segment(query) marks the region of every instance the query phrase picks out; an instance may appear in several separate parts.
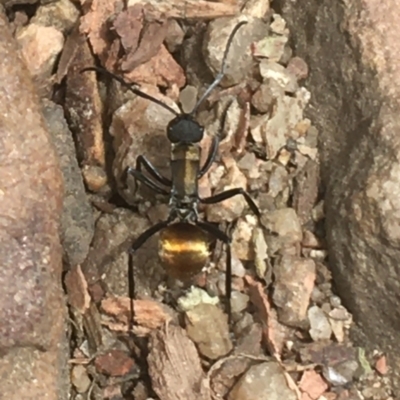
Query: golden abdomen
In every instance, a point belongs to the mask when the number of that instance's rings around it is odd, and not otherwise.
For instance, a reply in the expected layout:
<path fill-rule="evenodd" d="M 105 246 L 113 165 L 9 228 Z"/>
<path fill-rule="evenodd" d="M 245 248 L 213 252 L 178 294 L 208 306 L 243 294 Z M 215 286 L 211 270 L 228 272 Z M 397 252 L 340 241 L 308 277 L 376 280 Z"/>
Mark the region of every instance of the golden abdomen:
<path fill-rule="evenodd" d="M 159 255 L 167 274 L 171 277 L 182 281 L 186 281 L 198 274 L 206 264 L 210 256 L 210 246 L 212 241 L 209 235 L 198 227 L 187 223 L 176 223 L 166 228 L 160 233 L 159 248 Z"/>

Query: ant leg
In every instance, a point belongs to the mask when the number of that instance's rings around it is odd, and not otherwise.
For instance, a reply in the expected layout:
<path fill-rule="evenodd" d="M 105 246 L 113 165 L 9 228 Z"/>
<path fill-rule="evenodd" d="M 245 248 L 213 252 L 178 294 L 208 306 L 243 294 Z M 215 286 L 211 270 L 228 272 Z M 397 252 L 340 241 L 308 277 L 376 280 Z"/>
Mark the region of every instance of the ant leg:
<path fill-rule="evenodd" d="M 210 223 L 202 221 L 195 221 L 196 225 L 203 230 L 207 232 L 217 239 L 223 242 L 226 246 L 226 271 L 225 292 L 227 300 L 226 307 L 226 311 L 228 315 L 228 322 L 230 325 L 231 319 L 231 301 L 232 283 L 231 246 L 231 240 L 229 236 L 228 236 L 218 228 Z"/>
<path fill-rule="evenodd" d="M 170 224 L 170 219 L 159 223 L 149 228 L 138 237 L 133 243 L 129 252 L 128 273 L 128 280 L 130 303 L 130 311 L 129 332 L 131 332 L 133 326 L 134 320 L 134 308 L 135 288 L 134 271 L 133 258 L 133 254 L 149 239 L 158 232 Z"/>
<path fill-rule="evenodd" d="M 160 174 L 157 170 L 145 156 L 141 155 L 139 155 L 136 160 L 136 170 L 141 172 L 142 171 L 142 167 L 144 167 L 149 174 L 156 180 L 160 183 L 166 186 L 171 186 L 172 184 L 171 180 L 166 178 Z"/>
<path fill-rule="evenodd" d="M 250 196 L 244 189 L 240 188 L 236 188 L 232 189 L 226 191 L 204 199 L 200 199 L 200 202 L 204 204 L 214 204 L 225 200 L 238 195 L 242 195 L 245 199 L 252 212 L 258 217 L 262 216 L 257 206 L 253 200 Z"/>
<path fill-rule="evenodd" d="M 198 179 L 199 179 L 208 171 L 215 159 L 217 154 L 219 144 L 219 140 L 218 136 L 214 136 L 213 139 L 207 158 L 203 166 L 198 174 Z"/>
<path fill-rule="evenodd" d="M 169 195 L 170 193 L 159 185 L 158 183 L 154 182 L 143 174 L 142 172 L 131 167 L 128 167 L 125 173 L 125 175 L 129 174 L 133 176 L 133 177 L 147 186 L 158 193 L 165 195 Z"/>

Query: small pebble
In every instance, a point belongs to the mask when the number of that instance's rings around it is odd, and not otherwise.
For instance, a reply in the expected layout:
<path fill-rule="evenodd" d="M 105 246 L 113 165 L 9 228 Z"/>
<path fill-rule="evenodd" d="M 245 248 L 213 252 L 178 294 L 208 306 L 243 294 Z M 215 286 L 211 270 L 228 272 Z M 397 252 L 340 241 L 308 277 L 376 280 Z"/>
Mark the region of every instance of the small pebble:
<path fill-rule="evenodd" d="M 246 372 L 234 386 L 228 397 L 229 400 L 269 400 L 276 399 L 295 400 L 297 397 L 294 391 L 289 388 L 281 366 L 277 363 L 273 362 L 268 362 L 255 365 L 249 368 Z"/>
<path fill-rule="evenodd" d="M 337 308 L 337 307 L 341 306 L 341 300 L 339 296 L 333 295 L 332 295 L 329 300 L 330 300 L 330 303 L 333 308 Z"/>
<path fill-rule="evenodd" d="M 91 384 L 91 381 L 87 373 L 87 370 L 85 366 L 81 365 L 76 365 L 72 368 L 71 373 L 71 381 L 73 385 L 78 393 L 85 393 L 89 388 Z"/>
<path fill-rule="evenodd" d="M 192 287 L 185 295 L 180 297 L 178 301 L 179 308 L 183 311 L 188 311 L 192 309 L 200 304 L 210 304 L 215 305 L 219 303 L 219 297 L 212 297 L 205 291 L 201 289 L 196 287 Z"/>
<path fill-rule="evenodd" d="M 312 291 L 311 296 L 311 300 L 315 303 L 321 303 L 325 298 L 325 297 L 324 293 L 321 292 L 318 287 L 315 286 Z"/>
<path fill-rule="evenodd" d="M 238 277 L 242 278 L 245 276 L 246 272 L 246 270 L 241 260 L 234 255 L 232 255 L 231 263 L 232 271 L 232 275 Z"/>
<path fill-rule="evenodd" d="M 237 291 L 233 291 L 232 293 L 231 300 L 231 307 L 232 313 L 239 313 L 246 309 L 249 302 L 249 296 L 243 293 Z"/>
<path fill-rule="evenodd" d="M 279 35 L 283 35 L 289 32 L 286 29 L 286 22 L 282 17 L 281 15 L 277 14 L 273 14 L 272 19 L 273 17 L 273 20 L 270 25 L 271 32 L 275 33 Z"/>
<path fill-rule="evenodd" d="M 116 349 L 112 349 L 107 352 L 96 357 L 94 362 L 97 372 L 110 376 L 123 376 L 127 374 L 131 371 L 134 366 L 134 360 L 124 351 Z"/>
<path fill-rule="evenodd" d="M 331 338 L 332 331 L 331 327 L 329 323 L 328 319 L 325 314 L 320 308 L 316 306 L 311 306 L 308 311 L 308 317 L 310 324 L 311 328 L 309 331 L 311 338 L 315 341 L 327 339 Z"/>
<path fill-rule="evenodd" d="M 229 327 L 227 321 L 227 317 L 220 308 L 210 304 L 201 304 L 186 313 L 185 318 L 186 332 L 187 330 L 188 335 L 197 345 L 200 353 L 210 359 L 214 360 L 224 356 L 231 351 L 233 346 L 229 334 Z"/>

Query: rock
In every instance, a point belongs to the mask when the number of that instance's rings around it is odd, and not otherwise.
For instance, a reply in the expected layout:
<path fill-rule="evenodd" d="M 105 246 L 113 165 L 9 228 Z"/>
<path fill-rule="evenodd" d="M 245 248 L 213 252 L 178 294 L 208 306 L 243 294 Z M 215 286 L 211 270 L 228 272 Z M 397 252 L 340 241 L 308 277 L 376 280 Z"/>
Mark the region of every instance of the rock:
<path fill-rule="evenodd" d="M 331 306 L 336 308 L 341 307 L 341 302 L 342 304 L 340 297 L 336 295 L 332 295 L 329 300 L 331 305 Z"/>
<path fill-rule="evenodd" d="M 286 146 L 288 139 L 298 139 L 300 133 L 295 129 L 299 122 L 303 120 L 303 111 L 309 100 L 310 94 L 305 88 L 301 88 L 296 91 L 295 96 L 282 96 L 276 97 L 274 107 L 274 112 L 271 117 L 269 114 L 258 116 L 252 116 L 250 123 L 250 128 L 251 134 L 255 142 L 262 143 L 265 147 L 265 153 L 268 159 L 273 160 L 282 148 Z"/>
<path fill-rule="evenodd" d="M 324 399 L 323 395 L 326 394 L 329 387 L 327 383 L 317 371 L 314 370 L 304 371 L 304 372 L 299 383 L 299 388 L 302 393 L 302 397 L 308 399 Z"/>
<path fill-rule="evenodd" d="M 56 59 L 62 50 L 64 42 L 64 38 L 62 33 L 54 27 L 46 27 L 32 23 L 27 26 L 22 28 L 17 32 L 16 37 L 21 47 L 21 51 L 23 56 L 41 96 L 50 96 L 52 92 L 49 88 L 49 81 L 55 65 Z"/>
<path fill-rule="evenodd" d="M 222 310 L 214 305 L 202 303 L 186 313 L 185 318 L 185 324 L 188 335 L 197 345 L 200 353 L 204 356 L 212 360 L 215 360 L 223 356 L 224 356 L 232 350 L 232 343 L 229 336 L 229 327 L 227 321 L 227 316 L 223 314 Z"/>
<path fill-rule="evenodd" d="M 319 164 L 312 160 L 308 160 L 305 165 L 297 174 L 294 180 L 293 197 L 293 205 L 298 215 L 302 225 L 306 223 L 312 217 L 311 213 L 317 201 L 319 192 L 320 180 L 320 173 Z"/>
<path fill-rule="evenodd" d="M 245 294 L 235 290 L 232 291 L 231 302 L 231 307 L 232 313 L 239 313 L 246 309 L 248 305 L 249 301 L 249 296 Z"/>
<path fill-rule="evenodd" d="M 253 231 L 253 235 L 252 240 L 254 248 L 254 265 L 257 276 L 262 279 L 266 279 L 266 274 L 271 272 L 270 267 L 268 256 L 268 248 L 263 231 L 261 227 L 256 227 Z"/>
<path fill-rule="evenodd" d="M 276 62 L 264 59 L 260 63 L 259 67 L 260 69 L 260 73 L 263 79 L 272 79 L 276 81 L 283 88 L 285 92 L 290 93 L 295 93 L 298 87 L 297 81 L 295 76 L 291 74 L 289 70 L 284 67 Z"/>
<path fill-rule="evenodd" d="M 278 35 L 284 35 L 288 36 L 289 35 L 289 31 L 286 26 L 286 22 L 282 17 L 280 14 L 273 14 L 272 16 L 273 20 L 270 25 L 270 31 Z"/>
<path fill-rule="evenodd" d="M 255 179 L 259 177 L 260 173 L 258 170 L 257 165 L 257 161 L 256 157 L 254 153 L 246 152 L 240 160 L 239 159 L 238 165 L 239 169 L 243 171 L 247 177 L 253 178 Z"/>
<path fill-rule="evenodd" d="M 78 19 L 80 14 L 78 10 L 70 0 L 60 0 L 45 5 L 41 4 L 38 8 L 35 14 L 30 21 L 31 23 L 42 26 L 47 27 L 52 27 L 56 29 L 65 34 L 67 34 L 71 31 Z"/>
<path fill-rule="evenodd" d="M 247 204 L 244 197 L 240 195 L 237 195 L 218 203 L 207 205 L 206 212 L 207 220 L 211 222 L 217 222 L 226 221 L 230 222 L 239 218 L 242 214 Z M 247 184 L 247 180 L 244 174 L 239 169 L 236 164 L 232 164 L 225 176 L 220 181 L 214 193 L 212 194 L 216 195 L 222 192 L 235 188 L 242 188 L 246 191 Z"/>
<path fill-rule="evenodd" d="M 125 177 L 125 171 L 128 166 L 132 167 L 136 167 L 136 158 L 140 155 L 144 155 L 161 173 L 167 177 L 169 176 L 170 163 L 170 144 L 166 135 L 166 127 L 175 115 L 159 105 L 139 97 L 136 98 L 125 103 L 114 113 L 110 129 L 110 133 L 114 137 L 113 144 L 115 152 L 115 157 L 113 165 L 113 172 L 116 179 L 119 191 L 128 203 L 133 204 L 135 199 L 134 190 L 135 190 L 133 177 Z M 162 95 L 153 87 L 149 87 L 149 90 L 142 89 L 179 112 L 178 108 L 174 102 L 166 96 Z M 141 190 L 140 194 L 154 198 L 154 192 L 141 185 Z"/>
<path fill-rule="evenodd" d="M 269 26 L 259 18 L 252 18 L 250 17 L 247 24 L 240 28 L 234 38 L 227 57 L 226 66 L 226 72 L 221 84 L 223 86 L 232 86 L 244 80 L 251 69 L 253 61 L 250 51 L 250 46 L 254 41 L 262 39 L 266 33 Z M 231 18 L 229 22 L 224 18 L 220 18 L 210 22 L 207 28 L 204 40 L 205 45 L 204 58 L 208 66 L 215 76 L 220 71 L 222 58 L 226 47 L 228 38 L 232 31 L 239 21 L 239 18 Z"/>
<path fill-rule="evenodd" d="M 91 384 L 91 381 L 88 375 L 86 366 L 80 365 L 75 365 L 71 370 L 71 382 L 74 387 L 78 393 L 85 393 L 89 388 Z"/>
<path fill-rule="evenodd" d="M 240 259 L 236 256 L 236 252 L 235 254 L 232 254 L 231 265 L 232 271 L 232 275 L 238 277 L 242 278 L 245 276 L 246 272 L 246 270 L 243 264 Z"/>
<path fill-rule="evenodd" d="M 0 293 L 0 318 L 4 323 L 0 323 L 0 355 L 1 397 L 11 400 L 23 399 L 29 397 L 33 399 L 54 399 L 66 400 L 69 396 L 68 360 L 70 356 L 67 341 L 65 319 L 67 315 L 61 283 L 62 265 L 62 250 L 58 231 L 62 208 L 63 186 L 59 163 L 50 134 L 46 131 L 39 101 L 28 70 L 19 53 L 19 45 L 12 35 L 5 12 L 0 9 L 0 74 L 1 80 L 0 93 L 0 158 L 3 162 L 0 171 L 2 216 L 0 220 L 0 284 L 2 289 Z"/>
<path fill-rule="evenodd" d="M 261 219 L 262 225 L 272 233 L 267 235 L 266 234 L 267 243 L 269 247 L 269 255 L 273 254 L 283 247 L 287 247 L 298 244 L 302 241 L 302 231 L 300 222 L 296 213 L 293 208 L 283 208 L 266 213 L 262 215 Z"/>
<path fill-rule="evenodd" d="M 132 370 L 135 364 L 133 358 L 128 356 L 127 352 L 121 350 L 115 349 L 111 349 L 107 353 L 99 355 L 95 358 L 94 362 L 97 372 L 110 376 L 114 377 L 127 375 L 132 372 Z"/>
<path fill-rule="evenodd" d="M 332 309 L 328 314 L 331 327 L 334 335 L 338 343 L 344 342 L 345 337 L 345 330 L 352 324 L 353 318 L 351 314 L 342 306 L 337 306 L 337 308 Z M 336 295 L 332 297 L 337 297 Z"/>
<path fill-rule="evenodd" d="M 251 216 L 246 217 L 248 218 L 242 218 L 237 221 L 236 225 L 232 234 L 232 252 L 238 259 L 243 260 L 250 260 L 254 259 L 254 252 L 252 246 L 251 240 L 253 235 L 253 231 L 256 224 L 256 220 Z"/>
<path fill-rule="evenodd" d="M 268 189 L 268 194 L 273 197 L 277 197 L 283 190 L 287 188 L 289 182 L 289 178 L 287 169 L 280 165 L 275 165 L 271 172 L 269 180 Z"/>
<path fill-rule="evenodd" d="M 280 84 L 273 79 L 266 79 L 260 86 L 257 90 L 252 97 L 251 102 L 254 107 L 261 113 L 270 113 L 275 103 L 277 98 L 283 97 L 284 91 Z"/>
<path fill-rule="evenodd" d="M 172 19 L 168 20 L 168 28 L 167 35 L 165 39 L 165 43 L 170 53 L 174 53 L 179 47 L 182 43 L 184 39 L 185 33 L 179 23 L 175 19 Z"/>
<path fill-rule="evenodd" d="M 128 277 L 127 273 L 128 259 L 128 250 L 133 240 L 141 234 L 149 225 L 148 220 L 126 209 L 117 209 L 111 214 L 103 214 L 98 220 L 96 224 L 96 230 L 88 256 L 82 265 L 82 270 L 90 286 L 101 279 L 109 292 L 118 295 L 126 295 L 128 292 Z M 155 242 L 150 241 L 143 245 L 143 251 L 140 250 L 134 255 L 133 260 L 134 265 L 141 265 L 141 268 L 136 267 L 134 276 L 136 284 L 137 294 L 148 294 L 150 290 L 154 290 L 162 276 L 163 272 L 158 260 L 157 253 L 157 246 Z"/>
<path fill-rule="evenodd" d="M 279 321 L 287 325 L 295 327 L 304 327 L 305 320 L 307 315 L 307 311 L 316 276 L 316 269 L 314 261 L 310 259 L 306 259 L 285 255 L 278 260 L 274 267 L 274 272 L 276 281 L 273 296 L 273 302 L 277 305 Z"/>
<path fill-rule="evenodd" d="M 283 400 L 294 400 L 297 398 L 295 392 L 288 388 L 287 382 L 282 369 L 277 362 L 266 362 L 250 367 L 249 369 L 240 379 L 229 394 L 228 397 L 229 400 Z"/>
<path fill-rule="evenodd" d="M 261 344 L 262 336 L 262 330 L 261 325 L 256 323 L 252 320 L 250 325 L 240 333 L 237 344 L 232 357 L 227 357 L 218 369 L 218 373 L 213 375 L 211 383 L 214 394 L 219 398 L 226 398 L 227 394 L 245 371 L 252 365 L 252 361 L 250 357 L 240 357 L 244 354 L 251 356 L 258 357 L 262 354 Z"/>
<path fill-rule="evenodd" d="M 371 0 L 332 6 L 330 0 L 324 0 L 318 5 L 309 1 L 300 9 L 287 0 L 280 1 L 283 15 L 291 30 L 299 33 L 295 39 L 296 54 L 305 59 L 309 67 L 308 89 L 313 93 L 309 116 L 320 132 L 322 180 L 326 189 L 325 198 L 326 224 L 330 264 L 333 271 L 337 293 L 341 296 L 344 304 L 354 315 L 361 330 L 374 347 L 378 346 L 390 352 L 394 365 L 400 364 L 400 349 L 398 345 L 399 315 L 397 298 L 400 291 L 400 282 L 396 277 L 400 275 L 399 202 L 399 140 L 400 122 L 398 116 L 400 92 L 399 84 L 400 66 L 398 59 L 400 43 L 394 39 L 400 36 L 398 6 L 394 3 L 382 3 Z M 396 368 L 394 386 L 395 398 L 400 396 L 400 370 Z M 331 91 L 326 86 L 327 79 L 335 90 Z M 309 33 L 319 32 L 310 40 Z M 302 28 L 307 25 L 307 32 Z"/>
<path fill-rule="evenodd" d="M 327 339 L 330 339 L 332 332 L 332 330 L 327 317 L 320 307 L 316 306 L 312 306 L 308 311 L 308 316 L 309 322 L 311 327 L 309 332 L 312 339 L 315 341 Z"/>
<path fill-rule="evenodd" d="M 82 169 L 82 175 L 85 183 L 87 187 L 90 191 L 95 193 L 99 192 L 104 189 L 107 183 L 108 179 L 106 171 L 102 167 L 94 165 L 84 165 Z"/>
<path fill-rule="evenodd" d="M 180 88 L 185 85 L 185 76 L 182 68 L 168 51 L 164 45 L 161 45 L 161 47 L 157 54 L 148 61 L 138 66 L 133 70 L 123 75 L 125 79 L 130 82 L 142 82 L 154 86 L 171 87 L 176 86 Z"/>
<path fill-rule="evenodd" d="M 268 1 L 250 0 L 245 3 L 243 7 L 242 12 L 244 15 L 253 17 L 258 18 L 264 18 L 267 14 L 270 9 L 270 2 Z"/>
<path fill-rule="evenodd" d="M 267 36 L 254 44 L 254 56 L 259 57 L 268 58 L 270 61 L 277 62 L 280 60 L 283 55 L 285 46 L 288 41 L 288 37 L 277 35 L 278 36 L 273 35 Z"/>
<path fill-rule="evenodd" d="M 308 75 L 308 66 L 307 64 L 302 58 L 298 57 L 294 57 L 289 60 L 289 62 L 287 68 L 287 70 L 290 74 L 295 76 L 297 80 L 306 79 Z"/>
<path fill-rule="evenodd" d="M 53 139 L 59 158 L 64 180 L 65 191 L 63 203 L 63 212 L 61 224 L 62 240 L 65 260 L 70 266 L 80 264 L 84 261 L 89 251 L 89 247 L 94 233 L 94 221 L 92 209 L 87 197 L 83 183 L 80 169 L 76 157 L 75 147 L 72 135 L 65 120 L 62 107 L 57 105 L 50 101 L 44 100 L 44 106 L 43 111 L 47 124 L 49 132 L 53 135 Z"/>
<path fill-rule="evenodd" d="M 216 134 L 221 135 L 222 139 L 219 145 L 219 150 L 220 154 L 229 154 L 237 141 L 237 137 L 238 127 L 240 126 L 242 115 L 242 108 L 236 98 L 228 98 L 218 103 L 217 111 L 217 115 L 220 117 L 216 119 L 216 123 L 218 127 Z M 221 120 L 223 121 L 223 125 L 221 127 Z"/>
<path fill-rule="evenodd" d="M 308 230 L 303 230 L 303 235 L 302 246 L 306 248 L 312 248 L 314 249 L 323 247 L 323 244 L 321 240 L 312 232 Z"/>
<path fill-rule="evenodd" d="M 323 375 L 326 380 L 333 386 L 338 386 L 340 387 L 348 384 L 356 379 L 360 368 L 358 361 L 353 359 L 349 359 L 344 361 L 333 366 L 326 366 L 323 370 Z"/>
<path fill-rule="evenodd" d="M 212 297 L 205 291 L 201 289 L 196 287 L 192 287 L 186 294 L 178 299 L 178 304 L 180 309 L 184 311 L 188 311 L 194 308 L 200 304 L 209 304 L 216 305 L 220 302 L 218 297 Z"/>

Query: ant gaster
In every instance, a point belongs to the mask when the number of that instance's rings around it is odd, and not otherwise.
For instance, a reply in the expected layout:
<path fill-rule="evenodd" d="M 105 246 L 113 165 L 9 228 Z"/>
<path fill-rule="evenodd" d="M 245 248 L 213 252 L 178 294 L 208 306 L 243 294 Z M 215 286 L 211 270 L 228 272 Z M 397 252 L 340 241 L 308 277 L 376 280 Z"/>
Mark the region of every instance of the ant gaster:
<path fill-rule="evenodd" d="M 168 196 L 170 211 L 167 220 L 158 223 L 148 229 L 137 238 L 132 245 L 130 253 L 134 253 L 151 237 L 160 231 L 159 246 L 159 257 L 168 275 L 181 280 L 187 280 L 199 273 L 205 265 L 210 255 L 211 238 L 219 240 L 226 245 L 226 291 L 227 305 L 226 310 L 229 317 L 231 313 L 230 307 L 231 291 L 231 258 L 230 237 L 211 223 L 198 220 L 198 204 L 214 204 L 225 200 L 237 195 L 242 195 L 255 216 L 260 217 L 259 209 L 246 191 L 241 188 L 231 189 L 207 198 L 200 198 L 198 191 L 198 181 L 206 174 L 216 157 L 220 138 L 214 135 L 209 152 L 204 165 L 200 167 L 201 149 L 199 144 L 204 137 L 204 128 L 196 121 L 194 116 L 199 107 L 221 81 L 225 72 L 227 55 L 234 36 L 240 27 L 248 22 L 242 21 L 236 25 L 229 37 L 223 57 L 220 71 L 213 82 L 198 101 L 190 113 L 178 113 L 166 104 L 155 98 L 126 83 L 123 79 L 101 68 L 95 67 L 86 68 L 82 71 L 95 71 L 103 73 L 115 79 L 137 95 L 158 104 L 176 116 L 169 123 L 167 129 L 167 136 L 172 145 L 171 156 L 171 179 L 162 176 L 148 160 L 143 155 L 137 156 L 136 168 L 128 167 L 126 172 L 156 192 Z M 131 301 L 131 317 L 133 317 L 133 300 L 135 296 L 133 262 L 129 262 L 129 294 Z M 150 177 L 143 174 L 144 169 Z"/>

